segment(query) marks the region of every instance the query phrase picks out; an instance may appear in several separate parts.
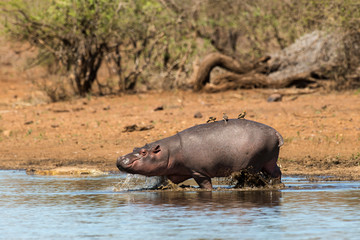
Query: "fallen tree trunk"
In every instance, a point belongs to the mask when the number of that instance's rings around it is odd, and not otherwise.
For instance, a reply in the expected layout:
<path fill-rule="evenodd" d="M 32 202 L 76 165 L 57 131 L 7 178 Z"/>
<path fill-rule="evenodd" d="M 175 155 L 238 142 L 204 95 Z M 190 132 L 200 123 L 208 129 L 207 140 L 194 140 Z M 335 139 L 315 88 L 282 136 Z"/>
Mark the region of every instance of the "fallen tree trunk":
<path fill-rule="evenodd" d="M 271 67 L 265 62 L 271 58 L 265 57 L 254 63 L 249 63 L 241 66 L 237 61 L 229 57 L 219 53 L 212 53 L 206 57 L 200 66 L 196 76 L 194 88 L 195 91 L 205 90 L 207 92 L 216 92 L 240 88 L 246 89 L 257 88 L 283 88 L 292 86 L 305 87 L 312 83 L 312 87 L 318 86 L 315 79 L 311 77 L 311 72 L 300 73 L 285 78 L 281 78 L 275 81 L 266 75 Z M 210 81 L 210 74 L 214 67 L 220 67 L 232 72 L 219 75 L 215 77 Z"/>
<path fill-rule="evenodd" d="M 311 87 L 313 88 L 318 87 L 323 85 L 315 79 L 311 77 L 308 73 L 304 73 L 296 75 L 276 81 L 274 81 L 268 77 L 266 75 L 254 72 L 251 72 L 246 74 L 240 74 L 228 73 L 217 76 L 211 83 L 206 85 L 203 89 L 207 92 L 216 92 L 234 89 L 240 88 L 244 89 L 261 88 L 285 88 L 293 86 L 301 88 L 307 87 Z"/>
<path fill-rule="evenodd" d="M 209 92 L 214 92 L 240 88 L 284 88 L 294 86 L 301 88 L 308 87 L 316 87 L 323 86 L 322 81 L 332 79 L 338 81 L 338 84 L 342 84 L 339 78 L 346 79 L 350 79 L 359 86 L 360 84 L 360 46 L 359 42 L 360 36 L 360 32 L 344 35 L 327 34 L 317 31 L 304 36 L 288 47 L 280 51 L 253 62 L 248 62 L 241 64 L 236 60 L 228 56 L 218 53 L 212 53 L 206 56 L 195 73 L 193 89 L 197 91 L 203 90 Z M 210 78 L 211 72 L 216 67 L 222 68 L 230 72 Z"/>
<path fill-rule="evenodd" d="M 261 72 L 265 71 L 267 58 L 260 59 L 260 60 L 254 63 L 249 63 L 241 65 L 238 61 L 230 57 L 220 53 L 211 53 L 205 57 L 196 74 L 194 86 L 194 90 L 197 91 L 201 90 L 206 84 L 210 82 L 210 74 L 212 70 L 216 67 L 220 67 L 237 74 L 243 74 L 247 73 L 256 69 L 256 71 Z"/>

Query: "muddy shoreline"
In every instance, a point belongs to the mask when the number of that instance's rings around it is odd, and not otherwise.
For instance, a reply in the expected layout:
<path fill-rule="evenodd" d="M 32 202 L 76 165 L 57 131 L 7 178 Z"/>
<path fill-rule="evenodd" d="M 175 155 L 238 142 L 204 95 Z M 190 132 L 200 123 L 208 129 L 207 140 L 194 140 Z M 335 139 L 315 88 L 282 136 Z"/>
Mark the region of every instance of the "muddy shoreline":
<path fill-rule="evenodd" d="M 86 99 L 73 99 L 72 101 L 55 103 L 25 104 L 22 98 L 0 98 L 0 169 L 50 170 L 62 167 L 92 169 L 107 172 L 118 172 L 115 163 L 117 157 L 130 152 L 133 148 L 174 134 L 186 128 L 204 123 L 211 115 L 220 119 L 224 111 L 230 118 L 234 118 L 242 111 L 247 110 L 246 118 L 272 126 L 280 132 L 284 138 L 285 143 L 280 152 L 279 164 L 284 175 L 329 176 L 344 180 L 360 180 L 360 95 L 355 91 L 339 93 L 328 93 L 320 92 L 304 95 L 284 95 L 294 90 L 279 90 L 284 96 L 282 101 L 270 103 L 266 101 L 267 97 L 274 92 L 280 92 L 273 90 L 243 90 L 212 94 L 185 92 L 155 92 L 132 95 L 101 97 L 93 97 Z M 198 111 L 204 116 L 200 118 L 193 117 Z M 127 130 L 134 125 L 138 126 L 132 131 Z M 156 110 L 160 105 L 163 110 Z"/>

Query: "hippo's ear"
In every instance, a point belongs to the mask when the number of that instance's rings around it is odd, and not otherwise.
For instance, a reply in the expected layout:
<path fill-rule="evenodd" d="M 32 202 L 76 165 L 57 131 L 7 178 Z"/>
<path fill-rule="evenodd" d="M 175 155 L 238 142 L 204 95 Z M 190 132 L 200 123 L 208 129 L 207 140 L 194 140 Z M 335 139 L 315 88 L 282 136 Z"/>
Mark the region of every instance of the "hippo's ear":
<path fill-rule="evenodd" d="M 152 151 L 153 153 L 157 153 L 161 151 L 160 145 L 158 145 L 154 147 Z"/>

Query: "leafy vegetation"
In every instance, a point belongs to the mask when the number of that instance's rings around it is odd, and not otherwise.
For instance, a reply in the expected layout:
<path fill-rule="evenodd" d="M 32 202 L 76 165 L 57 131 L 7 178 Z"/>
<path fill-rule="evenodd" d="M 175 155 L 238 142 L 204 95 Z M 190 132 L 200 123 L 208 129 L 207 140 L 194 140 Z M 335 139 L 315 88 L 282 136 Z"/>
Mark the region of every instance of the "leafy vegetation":
<path fill-rule="evenodd" d="M 60 83 L 64 84 L 68 80 L 74 92 L 79 95 L 85 96 L 92 91 L 95 82 L 100 95 L 112 92 L 134 90 L 137 83 L 142 83 L 149 89 L 157 87 L 170 88 L 182 86 L 192 69 L 192 63 L 196 57 L 204 53 L 215 50 L 238 59 L 252 59 L 260 57 L 272 50 L 285 48 L 301 35 L 316 30 L 352 32 L 360 28 L 360 14 L 358 0 L 348 0 L 321 1 L 317 0 L 282 1 L 278 0 L 206 0 L 202 1 L 194 0 L 177 1 L 173 0 L 124 0 L 118 1 L 96 0 L 8 0 L 0 4 L 4 16 L 3 21 L 6 33 L 14 39 L 26 41 L 38 47 L 39 55 L 33 65 L 44 63 L 55 73 L 62 76 Z M 109 80 L 116 76 L 116 81 L 99 81 L 98 72 L 101 67 L 108 68 Z M 60 95 L 65 95 L 65 87 L 58 87 L 59 81 L 56 88 L 47 89 L 49 95 Z M 54 102 L 62 97 L 53 97 Z"/>
<path fill-rule="evenodd" d="M 59 0 L 51 1 L 39 0 L 35 1 L 19 0 L 14 0 L 5 5 L 5 11 L 9 17 L 6 23 L 6 28 L 13 38 L 27 41 L 39 48 L 38 63 L 46 61 L 57 66 L 56 70 L 68 74 L 74 89 L 79 95 L 84 96 L 91 91 L 93 84 L 97 78 L 98 71 L 105 59 L 114 63 L 119 77 L 119 86 L 121 90 L 133 89 L 139 76 L 148 65 L 156 54 L 153 49 L 159 48 L 170 17 L 162 14 L 163 7 L 155 1 L 142 0 L 134 1 L 76 0 Z"/>

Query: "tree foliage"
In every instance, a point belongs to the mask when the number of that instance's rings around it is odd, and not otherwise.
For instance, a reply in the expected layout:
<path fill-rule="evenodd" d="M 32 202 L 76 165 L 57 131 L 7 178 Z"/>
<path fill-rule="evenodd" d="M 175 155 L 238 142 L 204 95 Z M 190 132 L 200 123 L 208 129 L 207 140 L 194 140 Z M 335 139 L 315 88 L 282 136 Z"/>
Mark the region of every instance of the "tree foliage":
<path fill-rule="evenodd" d="M 314 30 L 351 32 L 358 31 L 360 24 L 360 14 L 358 0 L 338 0 L 330 1 L 308 0 L 216 0 L 118 0 L 114 1 L 102 0 L 8 0 L 0 4 L 5 20 L 5 29 L 14 39 L 28 41 L 39 48 L 39 57 L 35 63 L 47 61 L 56 66 L 59 72 L 67 74 L 75 91 L 82 96 L 90 92 L 96 82 L 100 91 L 107 86 L 97 81 L 97 75 L 100 67 L 106 63 L 111 73 L 117 76 L 117 90 L 122 91 L 132 90 L 138 82 L 142 81 L 151 88 L 153 82 L 150 75 L 163 76 L 160 86 L 167 88 L 176 87 L 181 74 L 185 72 L 185 77 L 189 78 L 189 69 L 194 58 L 210 52 L 216 51 L 239 60 L 240 63 L 256 59 L 271 51 L 283 49 L 291 44 L 299 37 Z"/>
<path fill-rule="evenodd" d="M 20 0 L 11 0 L 6 6 L 5 10 L 9 17 L 7 28 L 14 38 L 27 41 L 39 47 L 42 58 L 52 56 L 62 69 L 72 73 L 74 88 L 81 96 L 91 91 L 92 86 L 97 77 L 97 73 L 105 57 L 111 56 L 116 65 L 120 80 L 119 85 L 122 90 L 133 88 L 136 81 L 143 69 L 147 67 L 154 53 L 154 46 L 158 44 L 163 37 L 169 18 L 162 13 L 163 9 L 161 5 L 155 1 L 148 0 L 126 1 L 90 0 L 54 0 L 50 2 L 43 0 L 34 1 Z"/>
<path fill-rule="evenodd" d="M 182 1 L 168 0 L 169 5 L 171 6 L 183 15 L 185 19 L 192 19 L 192 27 L 201 38 L 208 39 L 215 49 L 221 53 L 235 57 L 239 59 L 251 57 L 255 58 L 259 57 L 272 50 L 282 49 L 293 43 L 296 39 L 305 34 L 315 30 L 336 31 L 358 31 L 360 24 L 359 0 L 335 0 L 331 1 L 323 0 L 217 0 L 206 0 L 198 1 L 194 0 Z"/>

